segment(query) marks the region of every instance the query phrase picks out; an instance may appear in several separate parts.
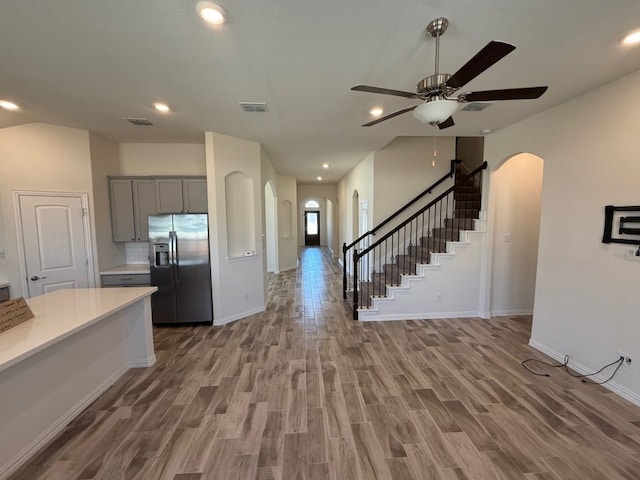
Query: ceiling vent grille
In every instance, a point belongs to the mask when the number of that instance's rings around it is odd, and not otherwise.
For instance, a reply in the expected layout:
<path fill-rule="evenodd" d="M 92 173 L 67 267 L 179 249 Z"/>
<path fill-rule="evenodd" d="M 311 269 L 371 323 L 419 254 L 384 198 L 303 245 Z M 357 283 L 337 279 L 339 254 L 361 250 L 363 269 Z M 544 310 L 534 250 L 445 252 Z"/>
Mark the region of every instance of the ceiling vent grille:
<path fill-rule="evenodd" d="M 239 102 L 239 104 L 244 111 L 253 113 L 264 112 L 268 111 L 266 103 L 262 102 L 263 103 L 257 102 Z"/>
<path fill-rule="evenodd" d="M 153 124 L 149 119 L 145 118 L 126 118 L 124 119 L 136 126 L 152 126 Z"/>
<path fill-rule="evenodd" d="M 466 105 L 460 110 L 463 111 L 471 111 L 476 112 L 481 111 L 487 108 L 493 104 L 489 102 L 471 102 L 471 103 L 464 104 Z"/>

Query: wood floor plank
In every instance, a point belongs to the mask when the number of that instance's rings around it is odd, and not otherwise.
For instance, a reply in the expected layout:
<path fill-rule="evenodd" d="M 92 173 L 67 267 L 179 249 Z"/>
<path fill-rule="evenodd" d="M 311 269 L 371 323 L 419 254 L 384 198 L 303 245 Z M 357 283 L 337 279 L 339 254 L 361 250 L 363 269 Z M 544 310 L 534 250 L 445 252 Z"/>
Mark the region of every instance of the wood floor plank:
<path fill-rule="evenodd" d="M 309 465 L 308 444 L 308 433 L 286 433 L 284 441 L 283 466 L 282 474 L 284 479 L 299 480 L 308 480 Z"/>
<path fill-rule="evenodd" d="M 157 363 L 151 368 L 130 370 L 9 479 L 14 480 L 208 479 L 287 480 L 294 478 L 317 480 L 368 480 L 372 478 L 430 480 L 518 479 L 535 480 L 637 480 L 640 476 L 640 408 L 598 385 L 588 385 L 553 368 L 551 377 L 535 377 L 520 367 L 522 358 L 546 358 L 527 345 L 531 332 L 531 316 L 372 322 L 354 322 L 341 290 L 342 271 L 325 248 L 307 247 L 301 250 L 298 269 L 268 276 L 266 311 L 220 327 L 193 326 L 154 329 Z"/>

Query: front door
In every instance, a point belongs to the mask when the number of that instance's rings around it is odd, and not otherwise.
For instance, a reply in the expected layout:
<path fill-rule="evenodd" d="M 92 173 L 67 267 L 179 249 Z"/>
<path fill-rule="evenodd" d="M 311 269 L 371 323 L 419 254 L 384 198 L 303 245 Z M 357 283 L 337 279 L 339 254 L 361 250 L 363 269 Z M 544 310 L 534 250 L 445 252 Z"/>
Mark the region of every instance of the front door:
<path fill-rule="evenodd" d="M 320 211 L 305 211 L 305 245 L 320 245 Z"/>
<path fill-rule="evenodd" d="M 83 205 L 83 197 L 79 195 L 52 195 L 18 194 L 18 198 L 27 286 L 26 296 L 31 297 L 64 288 L 79 288 L 93 286 L 90 280 L 88 252 Z"/>

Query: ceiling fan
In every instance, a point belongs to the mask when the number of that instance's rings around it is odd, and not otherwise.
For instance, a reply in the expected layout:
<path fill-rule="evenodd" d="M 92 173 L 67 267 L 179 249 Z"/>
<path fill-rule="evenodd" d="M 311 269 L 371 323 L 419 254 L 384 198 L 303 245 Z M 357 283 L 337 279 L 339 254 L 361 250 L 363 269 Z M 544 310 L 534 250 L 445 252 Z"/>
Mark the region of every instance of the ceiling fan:
<path fill-rule="evenodd" d="M 456 111 L 461 103 L 474 102 L 531 99 L 539 98 L 547 90 L 546 86 L 479 91 L 462 93 L 451 99 L 455 92 L 510 53 L 515 50 L 515 46 L 503 42 L 491 41 L 453 75 L 439 72 L 439 44 L 440 36 L 445 33 L 449 23 L 446 18 L 442 17 L 433 20 L 427 25 L 427 33 L 436 39 L 435 73 L 421 80 L 417 85 L 417 93 L 363 85 L 356 85 L 350 90 L 404 97 L 423 100 L 422 104 L 406 108 L 377 119 L 363 125 L 368 127 L 411 111 L 414 117 L 425 124 L 437 125 L 439 129 L 445 129 L 454 125 L 452 114 Z"/>

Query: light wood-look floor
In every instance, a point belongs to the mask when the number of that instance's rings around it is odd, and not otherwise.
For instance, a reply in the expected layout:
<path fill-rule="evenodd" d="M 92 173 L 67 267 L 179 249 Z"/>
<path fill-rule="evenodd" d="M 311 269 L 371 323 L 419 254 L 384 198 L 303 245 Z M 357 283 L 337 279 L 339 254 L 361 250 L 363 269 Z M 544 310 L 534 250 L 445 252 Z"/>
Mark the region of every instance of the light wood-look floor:
<path fill-rule="evenodd" d="M 268 312 L 220 328 L 190 327 L 157 330 L 155 335 L 158 363 L 153 368 L 131 370 L 11 479 L 234 479 L 287 480 L 452 479 L 607 480 L 640 478 L 640 409 L 601 387 L 586 385 L 554 369 L 551 378 L 531 376 L 520 367 L 520 359 L 539 355 L 527 346 L 531 318 L 447 319 L 432 321 L 403 321 L 361 324 L 353 321 L 341 298 L 340 273 L 320 247 L 303 249 L 299 271 L 270 276 Z"/>

